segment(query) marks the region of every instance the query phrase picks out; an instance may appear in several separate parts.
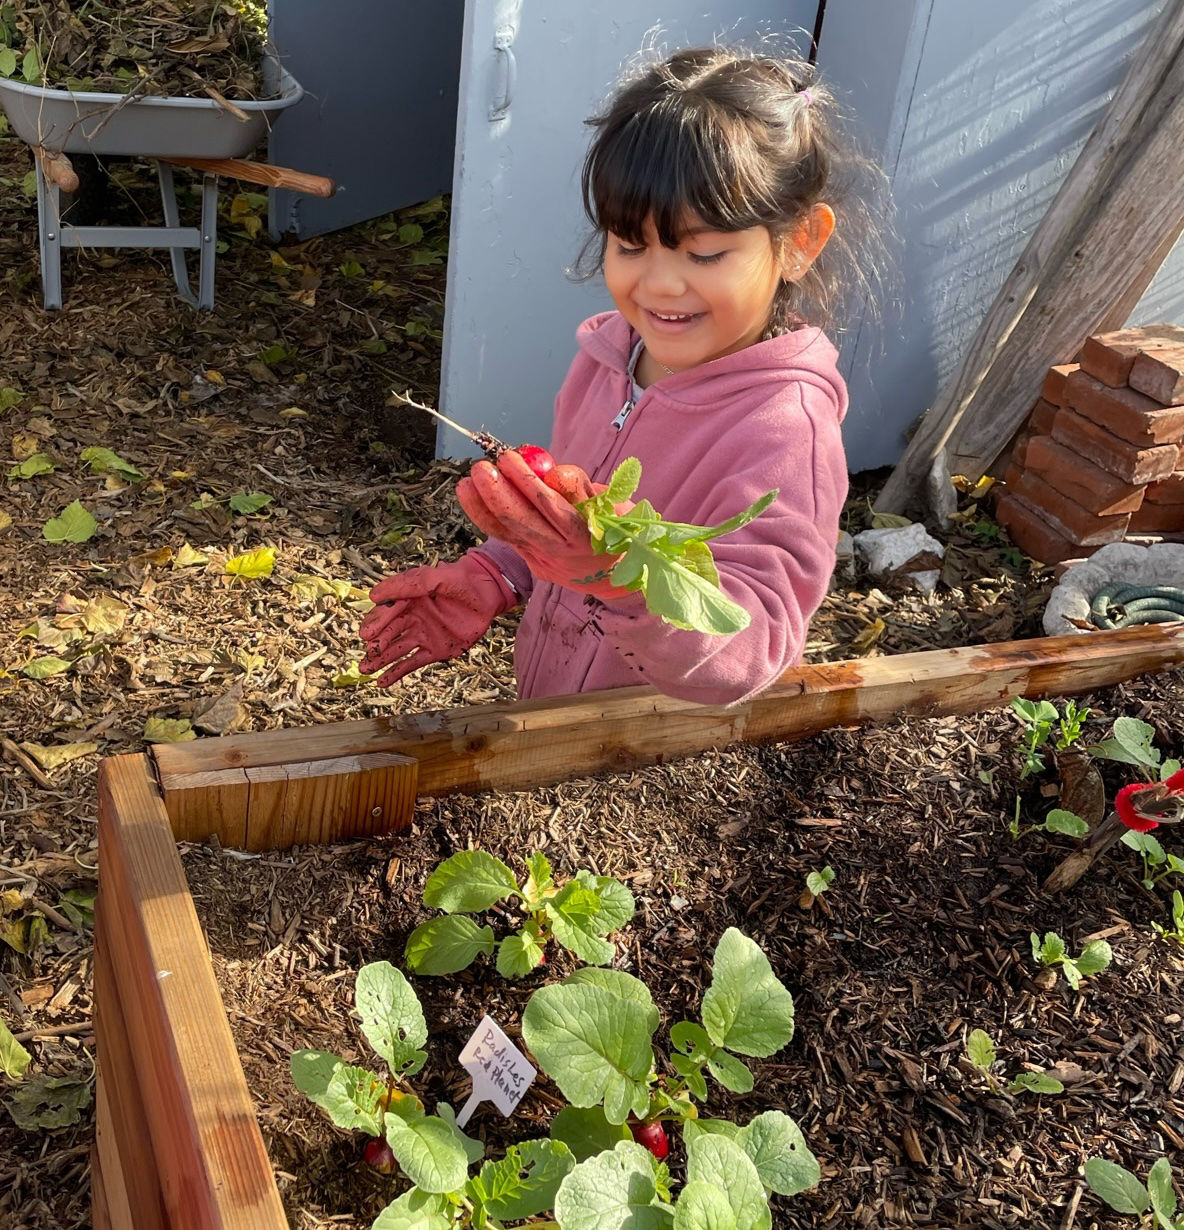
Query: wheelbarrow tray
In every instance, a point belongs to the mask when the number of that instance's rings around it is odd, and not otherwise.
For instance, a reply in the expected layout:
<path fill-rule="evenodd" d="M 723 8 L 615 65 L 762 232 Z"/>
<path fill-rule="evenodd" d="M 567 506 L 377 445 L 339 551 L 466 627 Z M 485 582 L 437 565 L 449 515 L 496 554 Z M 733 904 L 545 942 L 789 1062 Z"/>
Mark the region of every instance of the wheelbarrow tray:
<path fill-rule="evenodd" d="M 263 142 L 277 116 L 302 98 L 303 88 L 272 55 L 264 62 L 264 81 L 276 83 L 275 96 L 261 101 L 234 101 L 234 105 L 248 116 L 243 121 L 213 99 L 181 97 L 143 97 L 127 102 L 125 94 L 81 92 L 33 86 L 0 77 L 0 102 L 16 135 L 32 146 L 63 153 L 213 159 L 243 157 Z"/>

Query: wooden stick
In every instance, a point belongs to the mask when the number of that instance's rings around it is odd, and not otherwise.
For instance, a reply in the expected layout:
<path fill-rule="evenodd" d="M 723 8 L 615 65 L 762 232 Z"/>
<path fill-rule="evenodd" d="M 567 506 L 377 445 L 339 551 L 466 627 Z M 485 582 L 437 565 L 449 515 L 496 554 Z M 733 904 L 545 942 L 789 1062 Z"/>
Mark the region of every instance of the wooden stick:
<path fill-rule="evenodd" d="M 336 192 L 336 182 L 330 178 L 297 171 L 287 168 L 241 159 L 215 159 L 169 157 L 157 159 L 163 162 L 227 176 L 269 187 L 289 190 L 322 198 L 331 198 Z"/>
<path fill-rule="evenodd" d="M 851 726 L 912 713 L 943 716 L 1003 706 L 1014 696 L 1070 696 L 1184 663 L 1184 624 L 1163 625 L 796 667 L 754 699 L 736 706 L 706 706 L 665 696 L 650 687 L 630 687 L 534 701 L 494 704 L 160 745 L 151 749 L 171 818 L 189 792 L 245 781 L 245 771 L 266 765 L 284 765 L 392 751 L 418 760 L 418 795 L 532 788 L 583 775 L 667 761 L 740 742 L 793 741 L 835 725 Z"/>
<path fill-rule="evenodd" d="M 49 1026 L 44 1026 L 20 1032 L 14 1035 L 17 1041 L 24 1042 L 39 1038 L 71 1036 L 92 1033 L 94 1029 L 93 1022 L 89 1020 L 77 1021 Z"/>
<path fill-rule="evenodd" d="M 0 747 L 5 758 L 19 765 L 34 778 L 38 785 L 47 790 L 52 790 L 52 783 L 48 777 L 30 756 L 13 741 L 5 737 L 0 737 Z"/>
<path fill-rule="evenodd" d="M 1100 274 L 1091 267 L 1085 280 L 1083 226 L 1113 181 L 1123 185 L 1131 158 L 1141 156 L 1165 117 L 1155 103 L 1172 99 L 1176 88 L 1171 82 L 1184 46 L 1184 5 L 1166 5 L 1130 63 L 1128 73 L 1028 242 L 1020 258 L 978 328 L 956 372 L 929 409 L 874 504 L 878 511 L 900 512 L 921 485 L 963 421 L 971 418 L 978 407 L 989 407 L 990 428 L 1003 446 L 1016 426 L 1013 404 L 1032 405 L 1043 373 L 1075 351 L 1114 304 L 1113 285 L 1134 260 L 1137 275 L 1178 218 L 1166 220 L 1153 239 L 1111 261 Z M 1135 211 L 1153 213 L 1171 206 L 1180 151 L 1170 147 L 1158 150 L 1159 166 L 1132 204 Z M 1109 297 L 1100 310 L 1089 309 L 1086 324 L 1057 311 L 1059 297 L 1068 295 L 1066 270 L 1080 276 L 1078 286 Z M 1125 244 L 1134 228 L 1125 216 L 1116 237 Z M 1031 323 L 1030 331 L 1020 335 L 1017 328 L 1021 320 Z M 1053 333 L 1053 321 L 1063 325 Z"/>
<path fill-rule="evenodd" d="M 1089 870 L 1100 855 L 1120 840 L 1126 828 L 1115 813 L 1111 813 L 1093 831 L 1082 845 L 1058 864 L 1044 882 L 1043 891 L 1052 894 L 1062 892 L 1074 886 Z"/>

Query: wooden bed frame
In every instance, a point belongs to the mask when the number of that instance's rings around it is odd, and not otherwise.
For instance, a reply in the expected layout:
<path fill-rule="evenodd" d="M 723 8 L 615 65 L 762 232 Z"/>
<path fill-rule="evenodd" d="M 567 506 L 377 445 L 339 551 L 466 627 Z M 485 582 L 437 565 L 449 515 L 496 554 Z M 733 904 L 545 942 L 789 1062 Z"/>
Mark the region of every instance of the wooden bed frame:
<path fill-rule="evenodd" d="M 638 688 L 157 745 L 150 753 L 106 758 L 99 770 L 99 888 L 95 929 L 94 998 L 98 1062 L 96 1143 L 91 1157 L 95 1230 L 279 1230 L 288 1226 L 176 846 L 177 840 L 204 841 L 214 834 L 226 846 L 258 851 L 406 829 L 418 796 L 531 788 L 589 774 L 632 769 L 738 743 L 797 740 L 832 726 L 853 726 L 906 714 L 937 715 L 967 713 L 1004 705 L 1012 698 L 1078 694 L 1184 663 L 1184 625 L 1159 625 L 1098 634 L 1039 639 L 796 668 L 756 699 L 733 708 L 699 706 Z"/>

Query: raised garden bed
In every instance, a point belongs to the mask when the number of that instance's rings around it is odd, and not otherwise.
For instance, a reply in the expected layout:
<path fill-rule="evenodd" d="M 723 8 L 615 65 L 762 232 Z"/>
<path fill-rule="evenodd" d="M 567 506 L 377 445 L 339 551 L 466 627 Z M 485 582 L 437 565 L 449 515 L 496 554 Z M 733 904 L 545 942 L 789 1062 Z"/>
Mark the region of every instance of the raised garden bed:
<path fill-rule="evenodd" d="M 692 706 L 640 688 L 543 702 L 497 705 L 159 746 L 151 756 L 109 757 L 100 774 L 100 844 L 102 882 L 97 911 L 95 988 L 99 1081 L 94 1210 L 95 1226 L 282 1227 L 287 1223 L 175 842 L 208 839 L 258 849 L 397 830 L 410 821 L 415 796 L 528 788 L 604 770 L 623 770 L 736 743 L 792 740 L 834 726 L 852 726 L 908 713 L 956 715 L 1004 705 L 1010 697 L 1080 694 L 1184 661 L 1184 632 L 1156 626 L 1088 637 L 1053 638 L 800 668 L 751 704 L 728 710 Z"/>

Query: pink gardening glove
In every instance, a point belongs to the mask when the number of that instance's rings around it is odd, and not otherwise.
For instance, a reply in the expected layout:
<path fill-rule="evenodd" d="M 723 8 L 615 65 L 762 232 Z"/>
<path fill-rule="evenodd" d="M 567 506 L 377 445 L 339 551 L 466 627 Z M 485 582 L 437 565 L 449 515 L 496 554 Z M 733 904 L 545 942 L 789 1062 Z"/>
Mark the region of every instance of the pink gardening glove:
<path fill-rule="evenodd" d="M 457 657 L 479 641 L 497 616 L 514 603 L 507 586 L 496 578 L 496 567 L 472 555 L 465 555 L 455 562 L 412 568 L 383 580 L 371 590 L 370 597 L 378 605 L 365 616 L 359 631 L 368 648 L 359 669 L 369 675 L 389 667 L 376 682 L 384 688 L 428 664 Z"/>
<path fill-rule="evenodd" d="M 571 465 L 556 466 L 544 483 L 514 449 L 500 455 L 496 467 L 486 461 L 477 462 L 457 487 L 457 497 L 464 511 L 484 534 L 503 540 L 517 550 L 535 576 L 603 600 L 622 598 L 629 592 L 607 580 L 619 557 L 595 553 L 586 521 L 573 506 L 573 501 L 589 498 L 605 487 L 592 484 L 583 470 Z"/>

